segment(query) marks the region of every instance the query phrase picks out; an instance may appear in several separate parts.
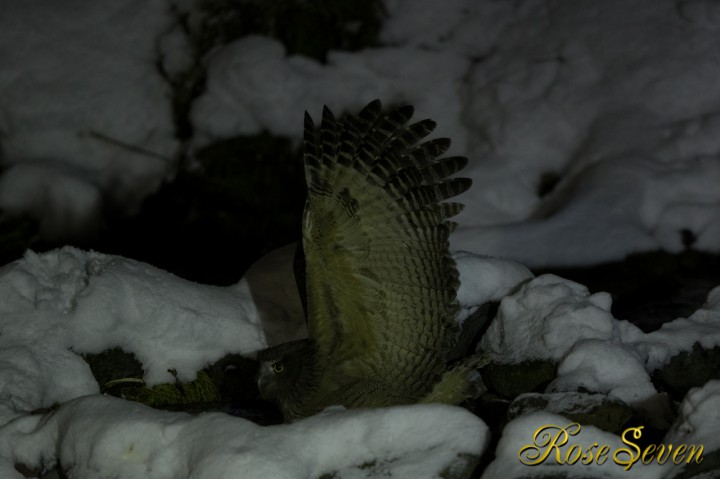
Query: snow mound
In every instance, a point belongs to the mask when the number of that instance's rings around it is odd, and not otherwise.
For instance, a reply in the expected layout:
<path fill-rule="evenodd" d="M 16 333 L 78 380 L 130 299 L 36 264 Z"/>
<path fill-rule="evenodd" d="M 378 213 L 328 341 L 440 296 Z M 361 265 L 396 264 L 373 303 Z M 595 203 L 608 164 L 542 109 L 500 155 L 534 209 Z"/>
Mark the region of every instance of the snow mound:
<path fill-rule="evenodd" d="M 687 318 L 680 318 L 664 324 L 658 330 L 648 333 L 636 347 L 648 356 L 647 364 L 648 370 L 652 371 L 665 365 L 674 356 L 682 352 L 690 352 L 696 343 L 707 350 L 720 347 L 720 285 L 710 292 L 704 305 Z"/>
<path fill-rule="evenodd" d="M 461 103 L 456 87 L 438 90 L 432 95 L 427 94 L 428 83 L 459 86 L 467 60 L 456 53 L 445 51 L 440 53 L 401 47 L 370 49 L 352 53 L 330 52 L 326 66 L 303 56 L 286 56 L 283 45 L 269 38 L 251 36 L 233 42 L 209 57 L 207 91 L 194 102 L 191 116 L 197 135 L 193 142 L 199 147 L 210 141 L 238 135 L 252 135 L 264 130 L 298 140 L 302 137 L 302 113 L 309 110 L 314 118 L 320 118 L 320 108 L 325 104 L 338 116 L 345 111 L 355 113 L 372 100 L 380 97 L 386 105 L 391 102 L 413 104 L 417 118 L 432 117 L 438 124 L 437 134 L 451 137 L 455 145 L 464 151 L 467 138 L 459 118 Z"/>
<path fill-rule="evenodd" d="M 642 336 L 641 331 L 626 321 L 617 321 L 610 312 L 611 296 L 605 292 L 590 294 L 585 286 L 548 273 L 521 285 L 513 294 L 503 298 L 496 317 L 481 341 L 481 346 L 494 360 L 504 363 L 517 363 L 525 360 L 542 359 L 561 360 L 577 342 L 584 339 L 594 339 L 607 340 Z"/>
<path fill-rule="evenodd" d="M 720 427 L 720 380 L 712 380 L 700 388 L 694 388 L 688 392 L 679 408 L 678 420 L 673 424 L 663 440 L 668 444 L 702 444 L 705 449 L 704 455 L 720 450 L 720 438 L 718 434 Z"/>
<path fill-rule="evenodd" d="M 677 253 L 687 248 L 686 237 L 689 232 L 694 247 L 700 250 L 716 251 L 720 230 L 720 215 L 717 206 L 720 202 L 720 162 L 716 156 L 694 158 L 683 161 L 650 160 L 651 152 L 646 155 L 626 155 L 589 165 L 574 177 L 569 179 L 526 220 L 499 225 L 485 225 L 461 228 L 451 239 L 452 247 L 496 255 L 502 255 L 531 266 L 568 266 L 599 263 L 621 259 L 632 253 L 662 249 Z"/>
<path fill-rule="evenodd" d="M 30 212 L 47 224 L 45 230 L 54 239 L 81 236 L 92 231 L 99 218 L 93 216 L 99 196 L 119 211 L 133 212 L 147 195 L 154 192 L 173 166 L 173 157 L 178 148 L 169 101 L 169 88 L 156 69 L 156 39 L 172 22 L 167 2 L 145 2 L 141 0 L 86 2 L 75 0 L 59 3 L 40 0 L 29 0 L 14 4 L 0 16 L 0 56 L 3 66 L 0 70 L 0 136 L 2 140 L 3 164 L 17 177 L 13 182 L 6 178 L 0 186 L 0 207 L 12 213 Z M 57 179 L 52 196 L 53 208 L 45 210 L 36 208 L 43 199 L 43 188 L 20 188 L 16 181 L 22 175 L 25 183 L 38 186 Z M 51 215 L 59 211 L 77 216 L 68 223 L 55 222 Z M 36 180 L 27 179 L 27 175 L 39 175 Z M 68 192 L 65 197 L 58 190 Z"/>
<path fill-rule="evenodd" d="M 608 479 L 634 477 L 645 479 L 658 479 L 664 476 L 665 470 L 656 464 L 637 464 L 628 471 L 613 461 L 613 453 L 619 449 L 628 447 L 618 436 L 589 425 L 581 425 L 579 430 L 572 426 L 573 422 L 562 416 L 545 412 L 537 412 L 518 417 L 506 425 L 496 449 L 496 458 L 483 472 L 482 479 L 492 479 L 501 477 L 509 479 L 535 477 L 565 477 L 569 474 L 575 477 Z M 568 451 L 574 445 L 580 445 L 584 454 L 594 444 L 589 464 L 583 464 L 580 459 L 574 465 L 558 464 L 556 458 L 566 462 Z M 541 445 L 558 438 L 556 443 L 560 447 L 563 437 L 562 428 L 567 432 L 567 442 L 561 447 L 549 449 Z M 597 458 L 598 448 L 603 445 L 609 446 L 609 451 L 602 464 L 598 464 Z M 539 461 L 545 452 L 549 452 L 545 460 Z M 569 456 L 574 457 L 576 452 Z"/>
<path fill-rule="evenodd" d="M 545 390 L 549 392 L 586 390 L 595 393 L 607 394 L 611 398 L 619 399 L 628 404 L 636 403 L 654 396 L 657 392 L 645 367 L 644 357 L 632 347 L 607 340 L 589 339 L 577 342 L 559 364 L 556 378 Z"/>
<path fill-rule="evenodd" d="M 488 429 L 482 421 L 464 409 L 440 405 L 417 405 L 367 410 L 331 411 L 287 425 L 263 427 L 245 420 L 218 413 L 208 413 L 193 417 L 186 414 L 159 411 L 134 403 L 110 397 L 91 396 L 64 403 L 56 412 L 43 416 L 24 416 L 0 429 L 0 467 L 6 467 L 8 479 L 23 478 L 12 469 L 13 460 L 32 467 L 49 467 L 60 461 L 64 470 L 72 470 L 73 479 L 136 478 L 156 479 L 211 478 L 303 478 L 334 474 L 343 477 L 438 478 L 452 468 L 463 465 L 467 456 L 481 456 L 489 439 Z"/>
<path fill-rule="evenodd" d="M 499 301 L 521 283 L 535 276 L 526 267 L 516 262 L 500 258 L 495 258 L 464 251 L 457 251 L 452 254 L 460 277 L 460 284 L 457 294 L 457 298 L 463 308 L 469 308 L 473 306 L 478 306 L 490 301 Z"/>
<path fill-rule="evenodd" d="M 181 381 L 193 380 L 196 371 L 228 353 L 252 354 L 266 345 L 248 291 L 196 284 L 146 264 L 120 257 L 65 247 L 40 255 L 28 251 L 24 258 L 0 268 L 0 352 L 8 348 L 22 348 L 25 364 L 32 364 L 55 385 L 85 383 L 77 394 L 95 391 L 86 385 L 93 381 L 88 369 L 79 362 L 67 360 L 67 370 L 61 371 L 52 358 L 65 349 L 78 353 L 98 353 L 116 346 L 133 353 L 144 365 L 146 382 L 150 385 L 176 380 L 167 370 L 175 369 Z M 56 401 L 69 399 L 63 395 L 50 394 L 39 402 L 31 401 L 34 407 L 48 406 Z M 16 364 L 14 368 L 29 369 Z"/>

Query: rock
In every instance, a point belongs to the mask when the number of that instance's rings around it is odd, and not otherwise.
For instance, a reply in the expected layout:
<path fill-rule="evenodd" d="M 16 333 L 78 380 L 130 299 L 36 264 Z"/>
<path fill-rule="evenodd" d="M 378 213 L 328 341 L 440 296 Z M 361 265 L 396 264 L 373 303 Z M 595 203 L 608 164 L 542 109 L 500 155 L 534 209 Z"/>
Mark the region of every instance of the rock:
<path fill-rule="evenodd" d="M 483 368 L 482 373 L 483 380 L 488 388 L 490 390 L 505 398 L 514 398 L 523 393 L 541 391 L 556 376 L 556 363 L 545 360 L 532 360 L 514 364 L 504 364 L 492 362 Z"/>
<path fill-rule="evenodd" d="M 690 352 L 682 352 L 673 357 L 670 362 L 653 373 L 653 380 L 661 385 L 665 389 L 680 397 L 684 396 L 691 388 L 702 386 L 712 379 L 720 379 L 720 348 L 704 349 L 696 342 Z"/>
<path fill-rule="evenodd" d="M 538 411 L 546 411 L 561 415 L 575 422 L 585 425 L 592 425 L 609 432 L 619 433 L 633 414 L 632 408 L 620 400 L 611 398 L 604 394 L 595 394 L 579 392 L 558 392 L 549 394 L 531 393 L 523 394 L 516 398 L 509 407 L 508 414 L 509 419 L 513 419 L 522 415 Z"/>

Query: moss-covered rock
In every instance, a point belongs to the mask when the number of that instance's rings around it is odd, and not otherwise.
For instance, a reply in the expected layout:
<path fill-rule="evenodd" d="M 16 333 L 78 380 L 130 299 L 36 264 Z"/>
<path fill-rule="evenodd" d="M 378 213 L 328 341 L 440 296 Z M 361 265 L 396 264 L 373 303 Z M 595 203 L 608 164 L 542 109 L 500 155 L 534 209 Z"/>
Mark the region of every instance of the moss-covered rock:
<path fill-rule="evenodd" d="M 178 381 L 147 387 L 143 380 L 143 367 L 133 354 L 118 348 L 113 348 L 97 354 L 87 354 L 83 355 L 103 393 L 142 403 L 151 407 L 199 412 L 206 409 L 216 409 L 222 405 L 243 404 L 257 401 L 258 393 L 255 377 L 257 370 L 257 362 L 236 354 L 229 354 L 198 372 L 195 381 L 185 382 Z"/>
<path fill-rule="evenodd" d="M 124 378 L 134 378 L 140 381 L 144 374 L 142 363 L 137 359 L 133 353 L 127 352 L 119 347 L 115 347 L 96 354 L 87 353 L 81 355 L 88 364 L 95 379 L 100 386 L 102 392 L 108 393 L 119 397 L 119 392 L 114 392 L 112 382 Z"/>
<path fill-rule="evenodd" d="M 508 418 L 512 419 L 518 416 L 538 411 L 546 411 L 561 415 L 575 422 L 586 425 L 592 425 L 609 432 L 618 433 L 633 415 L 633 411 L 631 407 L 619 400 L 611 398 L 603 394 L 594 394 L 579 392 L 560 392 L 548 394 L 530 393 L 519 395 L 511 404 L 508 411 Z"/>
<path fill-rule="evenodd" d="M 674 357 L 665 365 L 653 373 L 653 381 L 663 389 L 669 391 L 675 396 L 681 398 L 693 387 L 701 387 L 712 379 L 720 379 L 720 347 L 705 349 L 696 342 L 690 352 L 682 352 Z"/>
<path fill-rule="evenodd" d="M 488 389 L 502 397 L 511 399 L 523 393 L 542 391 L 548 383 L 554 379 L 556 375 L 557 364 L 547 360 L 533 360 L 515 364 L 504 364 L 492 362 L 482 369 L 482 377 Z"/>

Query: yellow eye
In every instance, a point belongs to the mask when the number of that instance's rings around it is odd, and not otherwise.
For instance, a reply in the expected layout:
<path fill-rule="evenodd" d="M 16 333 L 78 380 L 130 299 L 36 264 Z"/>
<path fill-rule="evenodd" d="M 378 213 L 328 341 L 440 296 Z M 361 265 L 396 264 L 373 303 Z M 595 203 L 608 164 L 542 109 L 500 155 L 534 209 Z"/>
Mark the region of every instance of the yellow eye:
<path fill-rule="evenodd" d="M 277 362 L 272 365 L 272 368 L 275 373 L 282 373 L 284 370 L 284 366 L 282 362 Z"/>

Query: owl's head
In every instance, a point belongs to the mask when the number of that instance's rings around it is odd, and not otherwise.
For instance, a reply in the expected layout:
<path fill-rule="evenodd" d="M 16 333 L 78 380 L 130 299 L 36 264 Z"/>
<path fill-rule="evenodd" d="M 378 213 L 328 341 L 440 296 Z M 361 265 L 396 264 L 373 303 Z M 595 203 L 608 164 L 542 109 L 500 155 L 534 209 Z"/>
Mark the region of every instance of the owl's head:
<path fill-rule="evenodd" d="M 286 420 L 309 415 L 315 412 L 306 410 L 308 398 L 317 387 L 317 373 L 316 348 L 310 339 L 303 339 L 282 344 L 265 349 L 258 354 L 260 365 L 258 384 L 261 398 L 276 403 L 280 408 Z"/>

